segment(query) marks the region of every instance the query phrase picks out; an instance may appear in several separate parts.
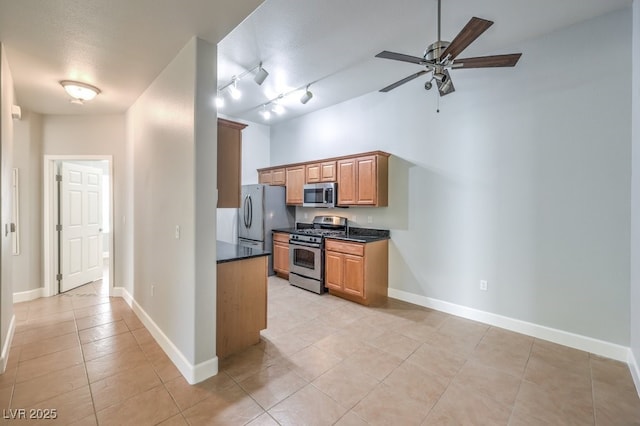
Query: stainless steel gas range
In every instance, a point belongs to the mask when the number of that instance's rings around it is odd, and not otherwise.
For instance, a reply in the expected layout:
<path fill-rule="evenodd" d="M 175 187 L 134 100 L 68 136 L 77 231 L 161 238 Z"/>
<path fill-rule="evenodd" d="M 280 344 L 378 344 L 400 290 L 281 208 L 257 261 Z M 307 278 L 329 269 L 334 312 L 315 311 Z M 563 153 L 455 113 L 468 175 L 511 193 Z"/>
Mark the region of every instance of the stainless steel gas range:
<path fill-rule="evenodd" d="M 289 241 L 289 284 L 320 294 L 325 291 L 324 282 L 324 239 L 328 236 L 345 236 L 348 230 L 348 222 L 347 218 L 336 216 L 316 216 L 310 226 L 303 228 L 297 229 L 290 234 Z"/>

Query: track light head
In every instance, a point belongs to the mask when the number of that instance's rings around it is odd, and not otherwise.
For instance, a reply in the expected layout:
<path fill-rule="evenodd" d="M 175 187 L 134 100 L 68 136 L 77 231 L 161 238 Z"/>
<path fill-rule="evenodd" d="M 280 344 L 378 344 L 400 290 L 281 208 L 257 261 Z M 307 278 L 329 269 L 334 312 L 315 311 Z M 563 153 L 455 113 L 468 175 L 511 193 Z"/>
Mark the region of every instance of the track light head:
<path fill-rule="evenodd" d="M 241 91 L 237 88 L 237 82 L 238 80 L 235 76 L 233 79 L 233 84 L 229 86 L 229 91 L 231 95 L 232 98 L 236 100 L 240 99 L 242 95 Z"/>
<path fill-rule="evenodd" d="M 254 80 L 258 85 L 262 85 L 266 78 L 268 77 L 269 73 L 262 67 L 262 63 L 260 63 L 258 70 L 255 76 L 254 75 Z"/>
<path fill-rule="evenodd" d="M 309 87 L 308 85 L 305 92 L 302 96 L 300 100 L 301 104 L 305 104 L 311 100 L 313 96 L 312 92 L 309 91 Z"/>

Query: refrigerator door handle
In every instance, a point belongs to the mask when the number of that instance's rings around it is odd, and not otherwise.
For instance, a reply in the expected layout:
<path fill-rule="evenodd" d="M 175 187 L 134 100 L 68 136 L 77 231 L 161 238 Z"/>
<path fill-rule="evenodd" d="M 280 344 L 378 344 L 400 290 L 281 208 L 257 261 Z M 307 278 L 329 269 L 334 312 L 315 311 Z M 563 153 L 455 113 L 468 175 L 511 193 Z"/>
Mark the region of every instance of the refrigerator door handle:
<path fill-rule="evenodd" d="M 248 216 L 249 212 L 248 210 L 249 206 L 249 195 L 246 195 L 244 201 L 244 207 L 243 218 L 244 224 L 246 228 L 249 228 Z"/>
<path fill-rule="evenodd" d="M 249 223 L 248 228 L 251 228 L 252 224 L 253 216 L 253 206 L 252 199 L 249 195 Z"/>

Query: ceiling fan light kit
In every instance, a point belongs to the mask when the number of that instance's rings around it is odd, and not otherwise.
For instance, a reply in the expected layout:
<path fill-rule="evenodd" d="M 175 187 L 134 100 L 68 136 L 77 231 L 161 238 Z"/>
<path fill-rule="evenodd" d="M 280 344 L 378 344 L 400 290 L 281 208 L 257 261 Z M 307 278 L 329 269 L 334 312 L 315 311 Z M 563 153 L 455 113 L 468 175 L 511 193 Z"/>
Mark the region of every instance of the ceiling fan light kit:
<path fill-rule="evenodd" d="M 424 84 L 424 88 L 429 91 L 432 87 L 434 79 L 441 97 L 454 92 L 455 88 L 448 69 L 504 67 L 512 67 L 516 65 L 522 54 L 520 53 L 501 55 L 495 55 L 471 58 L 457 59 L 458 55 L 490 27 L 493 25 L 493 21 L 472 17 L 456 37 L 450 42 L 441 40 L 441 0 L 438 0 L 438 22 L 437 26 L 438 40 L 427 47 L 422 57 L 418 57 L 389 51 L 381 51 L 376 57 L 412 63 L 422 66 L 426 68 L 381 89 L 380 92 L 387 92 L 394 89 L 427 73 L 432 73 L 432 78 Z"/>

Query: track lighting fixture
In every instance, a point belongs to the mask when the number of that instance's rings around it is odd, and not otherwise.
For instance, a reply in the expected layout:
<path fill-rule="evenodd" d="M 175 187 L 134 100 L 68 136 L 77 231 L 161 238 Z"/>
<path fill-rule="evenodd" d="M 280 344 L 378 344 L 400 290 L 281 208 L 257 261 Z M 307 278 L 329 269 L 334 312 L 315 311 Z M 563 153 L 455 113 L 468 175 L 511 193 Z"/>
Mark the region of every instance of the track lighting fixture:
<path fill-rule="evenodd" d="M 218 87 L 218 97 L 222 99 L 222 93 L 227 88 L 230 94 L 233 99 L 240 99 L 241 93 L 238 87 L 238 82 L 242 79 L 248 74 L 256 70 L 257 69 L 256 75 L 254 77 L 255 84 L 262 85 L 264 81 L 265 81 L 269 74 L 262 66 L 262 61 L 257 66 L 245 71 L 238 75 L 234 75 L 229 82 L 222 86 Z"/>
<path fill-rule="evenodd" d="M 305 92 L 300 99 L 301 104 L 305 104 L 311 100 L 313 96 L 312 92 L 309 91 L 309 86 L 311 85 L 307 85 Z"/>
<path fill-rule="evenodd" d="M 261 114 L 265 120 L 269 120 L 271 117 L 271 112 L 268 108 L 267 110 L 267 104 L 264 104 L 263 107 L 263 111 L 262 109 Z"/>
<path fill-rule="evenodd" d="M 215 104 L 218 109 L 224 107 L 224 102 L 225 104 L 224 98 L 219 90 L 217 93 L 217 95 L 215 98 Z"/>
<path fill-rule="evenodd" d="M 268 77 L 269 73 L 262 67 L 262 63 L 261 61 L 258 67 L 258 70 L 255 76 L 254 75 L 254 80 L 258 85 L 262 85 L 265 80 Z"/>
<path fill-rule="evenodd" d="M 241 91 L 237 88 L 237 84 L 238 78 L 234 76 L 233 80 L 232 85 L 229 86 L 229 91 L 233 99 L 238 100 L 240 99 L 242 95 Z"/>

